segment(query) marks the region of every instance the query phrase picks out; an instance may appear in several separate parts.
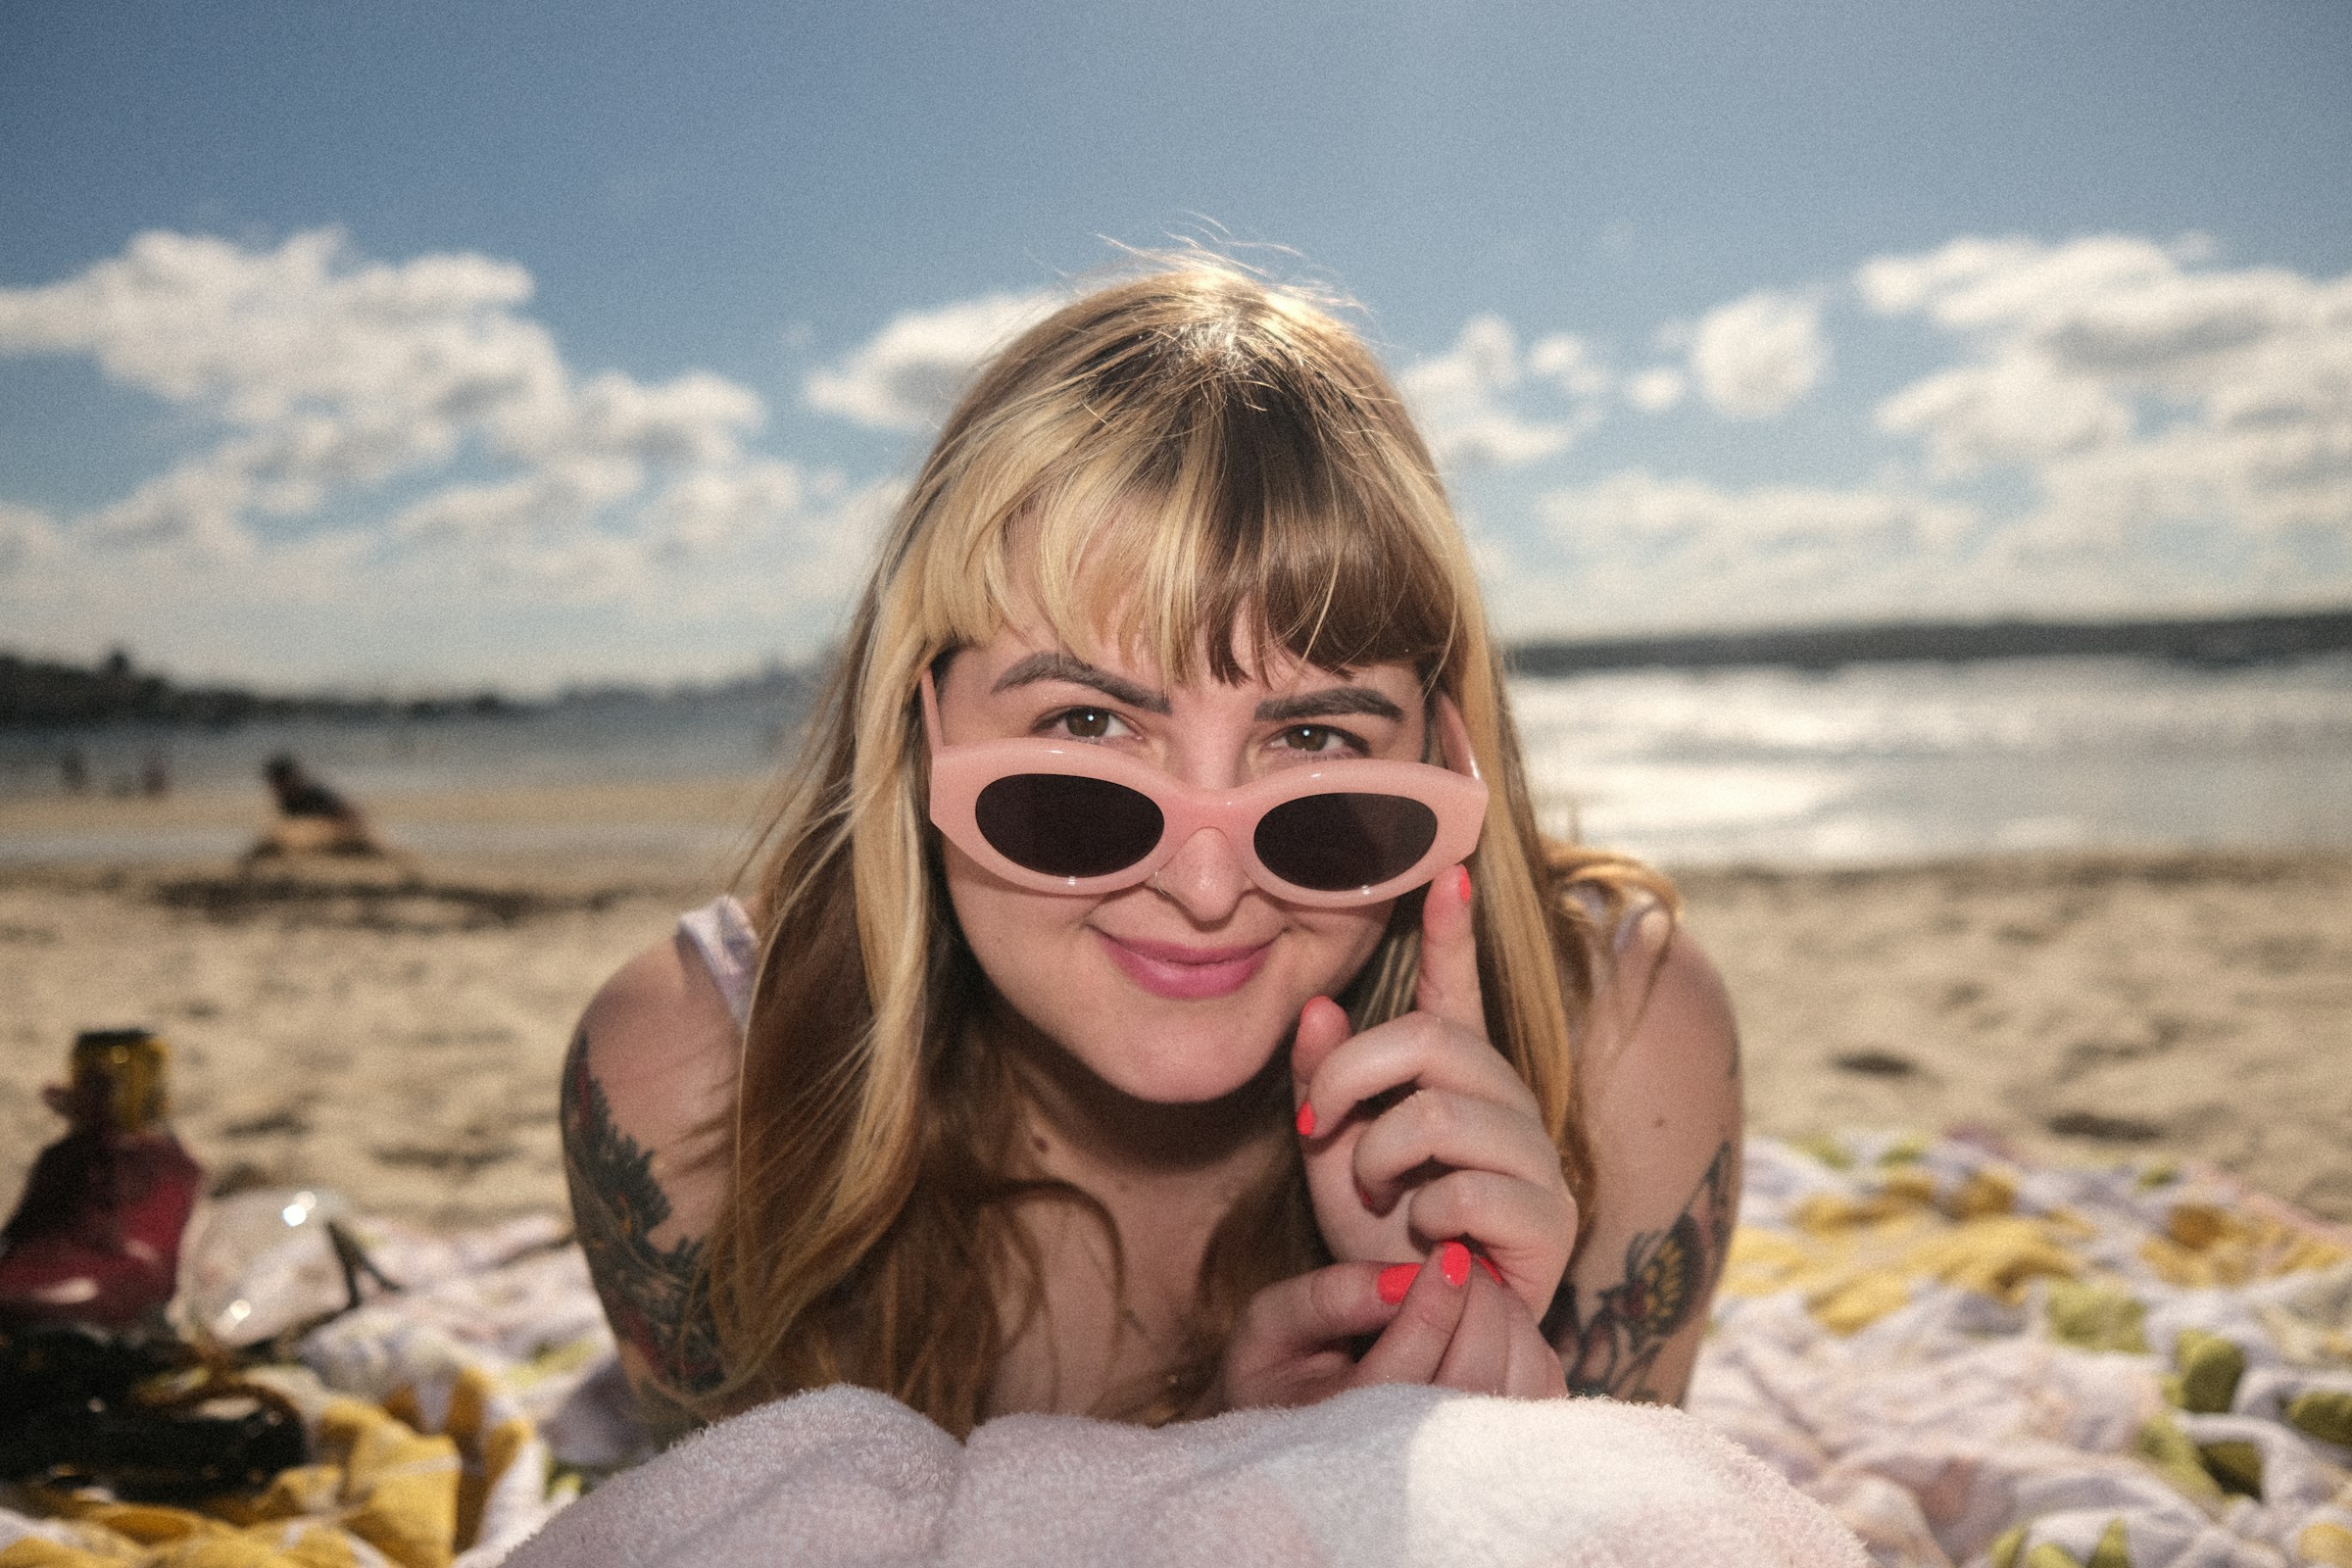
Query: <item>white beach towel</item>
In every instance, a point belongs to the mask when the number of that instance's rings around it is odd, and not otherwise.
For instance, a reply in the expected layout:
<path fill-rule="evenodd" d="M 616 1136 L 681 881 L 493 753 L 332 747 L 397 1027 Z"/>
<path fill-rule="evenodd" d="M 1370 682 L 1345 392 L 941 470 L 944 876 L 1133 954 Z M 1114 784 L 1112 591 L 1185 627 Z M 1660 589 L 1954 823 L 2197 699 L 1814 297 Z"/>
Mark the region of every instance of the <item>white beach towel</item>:
<path fill-rule="evenodd" d="M 1247 1412 L 1154 1431 L 1068 1416 L 1013 1416 L 986 1423 L 962 1446 L 910 1409 L 872 1392 L 837 1387 L 760 1408 L 712 1428 L 567 1508 L 509 1561 L 516 1568 L 599 1568 L 658 1564 L 1215 1565 L 1477 1565 L 1482 1568 L 1725 1564 L 1825 1568 L 1867 1563 L 1857 1543 L 1833 1517 L 1748 1455 L 1681 1412 L 1599 1400 L 1519 1401 L 1391 1386 L 1360 1390 L 1304 1409 Z"/>

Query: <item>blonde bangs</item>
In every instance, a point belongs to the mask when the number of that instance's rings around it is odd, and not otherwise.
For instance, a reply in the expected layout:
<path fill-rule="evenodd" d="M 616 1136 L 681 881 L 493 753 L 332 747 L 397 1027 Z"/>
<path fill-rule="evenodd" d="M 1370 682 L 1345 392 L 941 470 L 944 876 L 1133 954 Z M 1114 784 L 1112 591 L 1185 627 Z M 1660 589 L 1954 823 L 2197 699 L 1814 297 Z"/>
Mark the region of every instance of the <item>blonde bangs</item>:
<path fill-rule="evenodd" d="M 1169 682 L 1243 680 L 1278 651 L 1327 670 L 1408 662 L 1434 685 L 1458 641 L 1466 572 L 1440 489 L 1416 441 L 1406 446 L 1361 438 L 1360 422 L 1336 421 L 1298 386 L 1181 380 L 1147 399 L 1054 398 L 1060 416 L 997 446 L 998 462 L 973 465 L 934 499 L 931 526 L 943 533 L 922 556 L 914 641 L 938 652 L 987 641 L 1010 618 L 1038 616 L 1081 658 L 1111 652 L 1150 657 Z M 1027 472 L 1017 471 L 1022 451 L 1052 454 Z"/>

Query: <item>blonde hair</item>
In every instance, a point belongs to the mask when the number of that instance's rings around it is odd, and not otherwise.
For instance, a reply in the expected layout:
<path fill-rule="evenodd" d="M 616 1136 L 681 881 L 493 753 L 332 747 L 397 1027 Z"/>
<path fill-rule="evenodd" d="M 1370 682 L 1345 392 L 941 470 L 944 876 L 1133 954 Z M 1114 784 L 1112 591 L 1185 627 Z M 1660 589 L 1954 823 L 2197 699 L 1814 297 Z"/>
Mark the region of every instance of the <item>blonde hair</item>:
<path fill-rule="evenodd" d="M 737 1101 L 732 1182 L 709 1248 L 710 1286 L 725 1379 L 701 1404 L 705 1415 L 839 1380 L 884 1389 L 960 1435 L 976 1423 L 1007 1333 L 1041 1298 L 1036 1252 L 1010 1215 L 1019 1200 L 1054 1196 L 1108 1216 L 1083 1193 L 1012 1173 L 1015 1091 L 977 1022 L 987 984 L 955 928 L 927 817 L 918 676 L 945 653 L 988 640 L 1015 603 L 1034 607 L 1077 652 L 1113 638 L 1154 656 L 1167 680 L 1237 680 L 1277 649 L 1329 670 L 1403 662 L 1457 703 L 1494 802 L 1471 869 L 1490 1036 L 1532 1089 L 1580 1199 L 1592 1178 L 1577 1107 L 1573 1039 L 1592 987 L 1592 910 L 1562 890 L 1572 876 L 1602 891 L 1604 915 L 1626 885 L 1664 886 L 1632 864 L 1546 845 L 1539 834 L 1470 560 L 1426 448 L 1367 348 L 1319 305 L 1227 266 L 1195 260 L 1080 297 L 1023 334 L 988 366 L 950 418 L 896 517 L 785 789 L 755 897 L 766 939 Z M 1240 1306 L 1261 1285 L 1325 1261 L 1293 1145 L 1226 1218 L 1208 1248 L 1187 1357 L 1124 1414 L 1166 1420 L 1198 1398 Z M 1419 900 L 1405 898 L 1363 973 L 1341 999 L 1360 1029 L 1410 1008 Z"/>

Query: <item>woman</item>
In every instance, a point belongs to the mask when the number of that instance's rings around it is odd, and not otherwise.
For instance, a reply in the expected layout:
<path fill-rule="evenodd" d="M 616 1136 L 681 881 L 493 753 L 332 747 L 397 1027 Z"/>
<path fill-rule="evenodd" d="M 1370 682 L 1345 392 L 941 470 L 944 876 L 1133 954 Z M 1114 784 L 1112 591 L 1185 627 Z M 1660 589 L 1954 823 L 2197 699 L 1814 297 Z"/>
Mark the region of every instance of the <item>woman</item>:
<path fill-rule="evenodd" d="M 1640 866 L 1540 838 L 1467 554 L 1424 446 L 1364 345 L 1317 307 L 1228 268 L 1191 264 L 1078 299 L 1002 352 L 954 413 L 900 512 L 794 769 L 746 917 L 724 900 L 626 965 L 589 1005 L 566 1068 L 563 1124 L 578 1227 L 640 1401 L 667 1429 L 836 1380 L 881 1388 L 957 1433 L 1004 1411 L 1060 1410 L 1154 1422 L 1247 1404 L 1305 1402 L 1360 1381 L 1418 1381 L 1502 1394 L 1681 1396 L 1735 1209 L 1740 1112 L 1735 1034 L 1719 982 L 1673 918 L 1671 891 Z"/>

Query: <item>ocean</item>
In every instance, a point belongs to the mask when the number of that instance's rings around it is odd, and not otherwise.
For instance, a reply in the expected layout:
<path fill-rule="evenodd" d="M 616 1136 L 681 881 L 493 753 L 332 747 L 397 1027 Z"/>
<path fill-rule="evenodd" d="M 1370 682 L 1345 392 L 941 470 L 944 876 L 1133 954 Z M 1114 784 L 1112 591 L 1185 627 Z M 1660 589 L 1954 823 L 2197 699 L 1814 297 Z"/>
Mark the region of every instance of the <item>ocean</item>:
<path fill-rule="evenodd" d="M 2003 852 L 2352 849 L 2352 656 L 2217 668 L 2131 657 L 1860 663 L 1818 671 L 1774 667 L 1635 670 L 1514 681 L 1513 704 L 1544 825 L 1674 866 L 1877 864 Z M 63 753 L 78 751 L 93 793 L 135 792 L 151 760 L 167 770 L 174 797 L 247 796 L 259 820 L 261 761 L 284 750 L 364 805 L 374 801 L 408 846 L 426 853 L 613 847 L 706 856 L 740 836 L 706 822 L 400 822 L 402 799 L 515 787 L 743 778 L 774 769 L 798 716 L 772 693 L 712 698 L 575 703 L 514 715 L 396 722 L 262 723 L 215 733 L 122 729 L 0 734 L 0 859 L 141 859 L 235 854 L 251 831 L 215 824 L 149 830 L 93 823 L 12 831 L 6 806 L 59 794 Z"/>
<path fill-rule="evenodd" d="M 1762 667 L 1621 672 L 1520 684 L 1514 704 L 1545 825 L 1672 865 L 1887 863 L 2000 852 L 2352 849 L 2352 658 L 2336 657 L 2221 670 L 2140 659 L 2066 659 L 1856 664 L 1821 672 Z"/>

